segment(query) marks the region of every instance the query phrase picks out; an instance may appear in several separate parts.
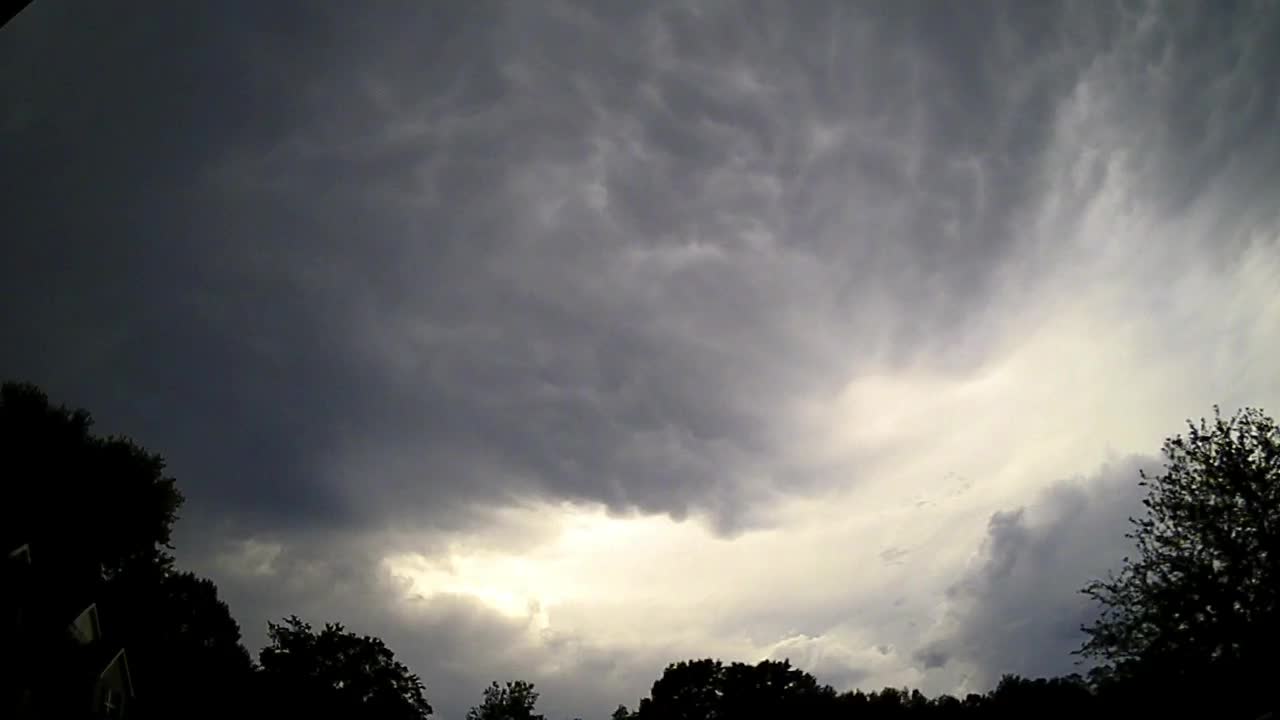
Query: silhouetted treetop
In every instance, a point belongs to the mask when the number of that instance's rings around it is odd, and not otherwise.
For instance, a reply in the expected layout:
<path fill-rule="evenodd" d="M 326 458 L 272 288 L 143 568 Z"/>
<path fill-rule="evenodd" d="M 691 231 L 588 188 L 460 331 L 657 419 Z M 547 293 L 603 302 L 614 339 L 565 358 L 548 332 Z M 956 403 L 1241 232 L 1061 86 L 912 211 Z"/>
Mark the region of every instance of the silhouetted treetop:
<path fill-rule="evenodd" d="M 1154 475 L 1143 474 L 1145 516 L 1130 520 L 1137 553 L 1126 560 L 1118 573 L 1088 585 L 1083 591 L 1100 602 L 1101 614 L 1088 628 L 1082 653 L 1108 661 L 1112 672 L 1161 685 L 1185 680 L 1197 687 L 1239 699 L 1245 711 L 1262 706 L 1262 698 L 1252 697 L 1277 675 L 1275 643 L 1280 636 L 1277 620 L 1280 576 L 1280 433 L 1273 420 L 1254 408 L 1224 419 L 1216 407 L 1213 419 L 1188 424 L 1188 433 L 1170 438 L 1163 445 L 1164 471 Z"/>
<path fill-rule="evenodd" d="M 162 568 L 137 569 L 121 575 L 105 587 L 102 597 L 103 616 L 125 640 L 138 697 L 130 716 L 141 718 L 167 718 L 179 711 L 183 717 L 200 718 L 224 717 L 243 710 L 254 670 L 251 657 L 241 642 L 240 628 L 213 582 L 189 572 L 177 572 Z M 218 693 L 207 693 L 208 684 L 215 683 L 222 691 Z"/>
<path fill-rule="evenodd" d="M 165 460 L 122 437 L 100 437 L 91 432 L 93 422 L 89 412 L 51 405 L 41 389 L 25 383 L 4 383 L 0 390 L 0 452 L 6 496 L 0 523 L 6 547 L 29 542 L 34 554 L 46 562 L 58 562 L 68 573 L 115 574 L 131 563 L 167 563 L 172 529 L 183 499 L 172 478 L 164 475 Z"/>
<path fill-rule="evenodd" d="M 172 477 L 165 476 L 163 459 L 125 438 L 95 436 L 89 412 L 51 405 L 45 393 L 30 384 L 6 383 L 0 388 L 0 451 L 7 502 L 0 504 L 0 528 L 7 552 L 26 544 L 34 574 L 25 593 L 32 603 L 64 605 L 57 613 L 64 624 L 91 603 L 98 609 L 105 649 L 125 649 L 135 698 L 129 700 L 129 717 L 223 717 L 240 707 L 253 669 L 250 656 L 241 644 L 239 627 L 211 581 L 177 571 L 167 550 L 182 498 Z M 57 646 L 56 628 L 23 627 L 16 630 L 41 646 Z M 50 665 L 63 665 L 71 655 L 62 652 Z M 219 688 L 217 693 L 206 692 L 210 684 Z M 62 714 L 44 707 L 54 717 Z"/>
<path fill-rule="evenodd" d="M 423 682 L 395 659 L 393 652 L 378 638 L 349 632 L 340 624 L 327 624 L 318 632 L 294 615 L 279 624 L 268 623 L 269 644 L 261 650 L 259 661 L 271 705 L 292 712 L 316 712 L 335 717 L 374 717 L 392 720 L 422 720 L 434 712 L 425 697 Z"/>
<path fill-rule="evenodd" d="M 544 716 L 535 712 L 536 703 L 539 697 L 533 684 L 518 680 L 508 682 L 501 687 L 495 680 L 484 690 L 482 702 L 468 711 L 466 716 L 467 720 L 544 720 Z"/>

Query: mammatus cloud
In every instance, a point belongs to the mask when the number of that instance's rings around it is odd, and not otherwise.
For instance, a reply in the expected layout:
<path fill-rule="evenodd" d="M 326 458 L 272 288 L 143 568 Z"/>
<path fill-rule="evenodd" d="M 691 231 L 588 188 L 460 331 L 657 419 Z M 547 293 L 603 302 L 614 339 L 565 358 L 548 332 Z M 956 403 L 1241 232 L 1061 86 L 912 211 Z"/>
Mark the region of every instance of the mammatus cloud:
<path fill-rule="evenodd" d="M 189 500 L 178 538 L 181 560 L 216 578 L 255 643 L 267 619 L 292 612 L 380 634 L 422 674 L 442 715 L 458 716 L 490 679 L 520 675 L 538 682 L 553 713 L 595 715 L 641 695 L 666 662 L 686 656 L 789 657 L 835 684 L 978 687 L 1004 669 L 1059 673 L 1072 662 L 1028 647 L 1068 648 L 1081 611 L 1075 593 L 1107 546 L 1130 462 L 1212 405 L 1280 407 L 1272 359 L 1280 348 L 1277 183 L 1280 14 L 1269 5 L 984 4 L 953 11 L 930 4 L 659 4 L 623 10 L 573 3 L 315 9 L 314 5 L 134 7 L 133 14 L 39 2 L 0 32 L 0 167 L 8 225 L 0 277 L 3 374 L 31 379 L 166 455 Z M 1040 565 L 1059 569 L 1051 584 L 1031 573 Z"/>

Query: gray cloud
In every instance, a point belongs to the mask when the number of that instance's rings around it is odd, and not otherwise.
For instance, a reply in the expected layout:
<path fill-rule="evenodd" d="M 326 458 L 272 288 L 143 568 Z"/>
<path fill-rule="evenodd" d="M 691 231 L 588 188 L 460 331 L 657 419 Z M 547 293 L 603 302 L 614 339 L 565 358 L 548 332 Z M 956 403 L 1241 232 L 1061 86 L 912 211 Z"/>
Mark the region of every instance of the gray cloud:
<path fill-rule="evenodd" d="M 1073 655 L 1085 638 L 1080 628 L 1095 616 L 1092 601 L 1078 592 L 1085 584 L 1119 567 L 1121 558 L 1131 550 L 1132 542 L 1125 537 L 1129 517 L 1141 514 L 1139 468 L 1155 469 L 1159 463 L 1148 457 L 1133 457 L 1109 463 L 1094 476 L 1063 481 L 1051 487 L 1027 506 L 991 515 L 985 541 L 976 562 L 948 592 L 948 613 L 937 632 L 939 636 L 917 651 L 914 658 L 926 669 L 950 668 L 949 678 L 960 676 L 963 686 L 981 691 L 990 687 L 1004 672 L 1033 677 L 1052 676 L 1080 670 Z"/>
<path fill-rule="evenodd" d="M 1026 455 L 1093 464 L 1093 421 L 1120 453 L 1149 451 L 1158 432 L 1210 403 L 1280 402 L 1274 375 L 1253 360 L 1274 347 L 1275 237 L 1280 13 L 1268 2 L 1161 5 L 982 3 L 805 4 L 394 3 L 321 9 L 310 3 L 135 4 L 127 11 L 50 2 L 35 3 L 0 34 L 0 183 L 6 226 L 0 276 L 0 374 L 30 379 L 167 456 L 189 499 L 178 535 L 181 558 L 218 579 L 254 639 L 267 619 L 291 612 L 367 626 L 408 656 L 445 708 L 461 708 L 495 674 L 537 675 L 552 702 L 583 713 L 615 690 L 628 702 L 683 645 L 623 648 L 572 633 L 525 642 L 526 626 L 462 597 L 430 596 L 411 619 L 380 564 L 390 552 L 445 553 L 458 538 L 503 549 L 541 546 L 555 528 L 515 523 L 502 510 L 562 502 L 603 503 L 615 517 L 706 518 L 724 543 L 775 530 L 785 503 L 840 498 L 852 503 L 821 523 L 881 513 L 857 544 L 888 581 L 875 602 L 820 594 L 710 615 L 717 639 L 754 633 L 841 683 L 914 681 L 911 672 L 1057 671 L 1044 648 L 1067 648 L 1080 616 L 1073 590 L 1034 568 L 1086 573 L 1115 519 L 1103 477 L 991 520 L 983 558 L 947 599 L 950 626 L 913 661 L 898 655 L 938 601 L 907 580 L 947 584 L 957 570 L 928 562 L 979 533 L 993 509 L 1026 502 L 1047 476 Z M 939 529 L 894 531 L 898 482 Z M 834 638 L 843 620 L 889 631 Z M 948 495 L 950 471 L 982 480 Z M 808 516 L 785 528 L 799 537 L 811 527 Z"/>
<path fill-rule="evenodd" d="M 1162 52 L 1172 77 L 1225 74 L 1232 126 L 1206 131 L 1199 154 L 1222 159 L 1228 137 L 1266 125 L 1265 81 L 1265 34 L 1232 32 L 1249 17 L 1210 13 L 1233 49 L 1204 53 L 1198 18 L 1173 18 L 1169 31 L 1123 56 L 1108 50 L 1119 38 L 1099 11 L 993 5 L 961 14 L 914 4 L 891 10 L 828 8 L 783 16 L 777 8 L 657 8 L 620 19 L 591 6 L 500 10 L 483 4 L 463 12 L 390 6 L 367 14 L 315 13 L 283 4 L 270 11 L 175 14 L 161 6 L 129 16 L 37 9 L 11 32 L 15 107 L 6 166 L 26 182 L 17 188 L 16 275 L 6 283 L 23 352 L 10 364 L 153 436 L 186 471 L 193 498 L 251 522 L 381 522 L 398 509 L 445 523 L 461 502 L 513 493 L 550 494 L 665 512 L 708 511 L 732 529 L 768 488 L 805 482 L 770 460 L 782 443 L 770 402 L 828 392 L 862 363 L 924 357 L 943 366 L 978 359 L 992 275 L 1019 242 L 1018 211 L 1028 201 L 1060 100 L 1095 64 Z M 1145 83 L 1160 110 L 1151 158 L 1180 158 L 1195 128 L 1184 127 L 1187 82 Z M 167 426 L 160 417 L 177 406 L 200 407 L 206 422 Z M 31 283 L 52 275 L 75 294 L 52 296 Z M 116 387 L 80 381 L 88 358 Z M 45 67 L 40 41 L 74 47 Z M 1160 177 L 1197 177 L 1198 166 L 1159 172 Z M 226 463 L 209 464 L 201 448 L 213 444 Z M 52 199 L 74 199 L 76 213 L 58 212 Z"/>

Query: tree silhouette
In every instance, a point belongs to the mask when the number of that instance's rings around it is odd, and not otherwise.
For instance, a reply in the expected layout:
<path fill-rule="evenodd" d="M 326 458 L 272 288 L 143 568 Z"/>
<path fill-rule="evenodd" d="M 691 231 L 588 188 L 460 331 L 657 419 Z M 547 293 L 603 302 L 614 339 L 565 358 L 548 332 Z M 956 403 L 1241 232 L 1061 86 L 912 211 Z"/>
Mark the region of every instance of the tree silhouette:
<path fill-rule="evenodd" d="M 985 717 L 998 718 L 1021 718 L 1031 716 L 1046 718 L 1079 718 L 1097 709 L 1094 697 L 1083 679 L 1076 675 L 1050 679 L 1029 679 L 1014 675 L 1004 675 L 982 704 Z"/>
<path fill-rule="evenodd" d="M 165 461 L 123 437 L 98 437 L 91 432 L 93 421 L 89 412 L 51 405 L 45 393 L 32 384 L 6 383 L 0 389 L 0 461 L 3 465 L 6 502 L 0 505 L 0 527 L 6 550 L 26 542 L 43 564 L 58 566 L 67 580 L 94 584 L 104 576 L 113 577 L 131 566 L 170 565 L 172 561 L 167 552 L 177 511 L 183 500 L 172 478 L 164 475 Z"/>
<path fill-rule="evenodd" d="M 764 660 L 754 665 L 735 663 L 726 666 L 717 660 L 705 659 L 671 664 L 652 687 L 650 696 L 641 701 L 636 717 L 641 720 L 664 719 L 725 718 L 821 717 L 830 715 L 836 706 L 836 693 L 828 686 L 820 684 L 813 676 L 791 666 L 789 661 Z"/>
<path fill-rule="evenodd" d="M 734 663 L 724 669 L 720 691 L 722 710 L 726 717 L 762 718 L 779 717 L 814 717 L 826 710 L 836 693 L 828 686 L 821 684 L 811 675 L 791 666 L 788 660 L 780 661 L 765 660 L 753 665 Z"/>
<path fill-rule="evenodd" d="M 520 680 L 508 682 L 502 687 L 495 680 L 484 690 L 481 704 L 470 709 L 466 716 L 467 720 L 543 720 L 544 716 L 534 712 L 539 693 L 535 691 L 533 684 Z"/>
<path fill-rule="evenodd" d="M 138 697 L 130 716 L 163 718 L 172 716 L 179 708 L 185 717 L 223 717 L 240 708 L 241 700 L 249 690 L 254 668 L 250 655 L 241 643 L 241 632 L 226 603 L 220 600 L 214 583 L 189 572 L 173 572 L 158 567 L 147 571 L 139 569 L 123 575 L 109 586 L 101 604 L 104 616 L 125 640 Z M 222 691 L 212 694 L 206 691 L 211 682 Z"/>
<path fill-rule="evenodd" d="M 677 662 L 667 667 L 662 676 L 653 684 L 650 697 L 641 700 L 637 713 L 638 718 L 645 720 L 660 718 L 675 720 L 693 720 L 698 717 L 713 720 L 719 717 L 719 696 L 723 673 L 721 661 L 710 659 Z"/>
<path fill-rule="evenodd" d="M 1238 704 L 1239 712 L 1253 712 L 1263 707 L 1260 693 L 1276 675 L 1277 602 L 1280 584 L 1280 434 L 1273 420 L 1256 409 L 1246 409 L 1225 420 L 1215 406 L 1214 420 L 1189 423 L 1187 436 L 1173 436 L 1163 444 L 1164 470 L 1154 476 L 1143 474 L 1145 516 L 1131 520 L 1136 556 L 1125 559 L 1120 572 L 1089 584 L 1083 591 L 1101 604 L 1101 615 L 1084 629 L 1088 636 L 1080 652 L 1108 662 L 1107 674 L 1148 687 L 1185 683 L 1185 687 L 1202 689 L 1201 697 Z"/>
<path fill-rule="evenodd" d="M 182 498 L 173 479 L 164 474 L 165 460 L 125 438 L 95 436 L 89 412 L 51 405 L 46 395 L 32 384 L 6 383 L 0 389 L 0 457 L 8 502 L 0 504 L 0 528 L 7 553 L 20 545 L 28 545 L 34 574 L 25 589 L 26 603 L 50 616 L 34 642 L 42 648 L 49 666 L 58 667 L 74 661 L 57 634 L 90 602 L 99 608 L 104 642 L 126 651 L 137 696 L 128 713 L 133 717 L 209 717 L 225 713 L 250 676 L 252 662 L 240 642 L 239 628 L 211 582 L 176 570 L 167 550 Z M 48 705 L 43 706 L 50 716 L 66 715 Z M 60 694 L 67 696 L 74 688 L 67 682 Z M 219 693 L 204 692 L 211 685 L 221 688 Z M 38 632 L 26 626 L 23 633 Z"/>
<path fill-rule="evenodd" d="M 327 716 L 377 717 L 392 720 L 422 720 L 434 712 L 425 697 L 423 682 L 395 659 L 393 652 L 378 638 L 347 632 L 341 624 L 327 624 L 318 633 L 295 615 L 278 624 L 268 623 L 269 644 L 262 649 L 259 658 L 266 705 L 292 715 L 317 713 Z"/>

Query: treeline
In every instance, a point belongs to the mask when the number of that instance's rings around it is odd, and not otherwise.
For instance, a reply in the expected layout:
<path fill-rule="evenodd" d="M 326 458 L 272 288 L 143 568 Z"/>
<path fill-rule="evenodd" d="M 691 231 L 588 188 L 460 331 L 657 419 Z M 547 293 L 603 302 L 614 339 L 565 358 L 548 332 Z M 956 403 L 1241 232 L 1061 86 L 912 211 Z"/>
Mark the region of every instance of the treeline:
<path fill-rule="evenodd" d="M 0 391 L 0 454 L 7 502 L 0 506 L 0 535 L 7 558 L 0 612 L 6 620 L 0 717 L 60 717 L 197 718 L 311 716 L 419 720 L 433 714 L 424 683 L 379 639 L 350 632 L 338 623 L 315 628 L 295 616 L 268 625 L 269 644 L 254 659 L 243 645 L 239 627 L 211 581 L 176 567 L 169 542 L 183 499 L 162 458 L 125 438 L 94 435 L 89 413 L 53 405 L 37 386 L 7 382 Z M 1088 676 L 1030 679 L 1007 675 L 988 693 L 928 698 L 918 690 L 838 691 L 784 661 L 726 664 L 712 658 L 672 663 L 632 709 L 619 705 L 612 720 L 747 720 L 755 718 L 1042 718 L 1187 716 L 1193 714 L 1250 720 L 1276 707 L 1271 688 L 1280 676 L 1274 645 L 1280 638 L 1280 433 L 1271 419 L 1255 409 L 1224 418 L 1216 414 L 1164 443 L 1164 472 L 1143 478 L 1146 514 L 1128 528 L 1137 550 L 1115 573 L 1083 589 L 1099 603 L 1099 620 L 1087 628 L 1082 654 L 1095 662 Z M 541 720 L 533 684 L 515 681 L 488 686 L 467 720 Z M 93 643 L 67 642 L 72 622 L 95 630 L 100 618 L 101 638 Z M 120 670 L 115 648 L 125 648 L 127 674 Z M 86 605 L 94 609 L 93 622 L 84 623 Z"/>
<path fill-rule="evenodd" d="M 1091 684 L 1079 675 L 1048 679 L 1029 679 L 1007 674 L 989 693 L 972 693 L 961 698 L 946 694 L 930 698 L 918 690 L 890 688 L 868 692 L 857 690 L 839 692 L 785 661 L 763 661 L 754 665 L 707 659 L 677 663 L 669 666 L 634 712 L 621 705 L 613 714 L 613 720 L 651 720 L 673 718 L 779 718 L 783 717 L 857 720 L 887 718 L 1081 718 L 1087 713 L 1128 710 L 1134 699 Z"/>

